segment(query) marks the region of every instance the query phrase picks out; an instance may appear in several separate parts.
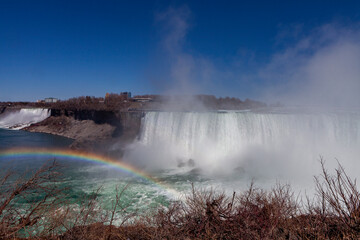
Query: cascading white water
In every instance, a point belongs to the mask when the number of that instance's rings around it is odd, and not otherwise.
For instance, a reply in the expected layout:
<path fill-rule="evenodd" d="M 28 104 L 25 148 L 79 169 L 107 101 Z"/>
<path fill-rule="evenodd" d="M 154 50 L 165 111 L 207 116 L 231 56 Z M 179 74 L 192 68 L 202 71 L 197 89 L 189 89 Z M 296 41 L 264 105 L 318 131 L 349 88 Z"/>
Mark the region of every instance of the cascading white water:
<path fill-rule="evenodd" d="M 44 120 L 50 116 L 51 112 L 51 110 L 47 109 L 33 108 L 35 109 L 23 109 L 11 111 L 6 111 L 0 115 L 0 128 L 13 129 L 17 130 L 28 126 L 34 123 L 36 123 Z"/>
<path fill-rule="evenodd" d="M 180 162 L 185 162 L 191 159 L 195 162 L 196 166 L 207 171 L 212 174 L 216 173 L 247 172 L 251 177 L 266 176 L 288 176 L 301 178 L 310 175 L 304 173 L 319 174 L 319 161 L 320 156 L 333 160 L 337 158 L 346 166 L 352 168 L 358 163 L 354 161 L 360 154 L 360 115 L 356 113 L 332 113 L 326 114 L 314 113 L 285 113 L 233 112 L 147 112 L 143 120 L 141 134 L 134 151 L 127 155 L 134 160 L 141 159 L 141 164 L 162 168 L 174 167 Z"/>

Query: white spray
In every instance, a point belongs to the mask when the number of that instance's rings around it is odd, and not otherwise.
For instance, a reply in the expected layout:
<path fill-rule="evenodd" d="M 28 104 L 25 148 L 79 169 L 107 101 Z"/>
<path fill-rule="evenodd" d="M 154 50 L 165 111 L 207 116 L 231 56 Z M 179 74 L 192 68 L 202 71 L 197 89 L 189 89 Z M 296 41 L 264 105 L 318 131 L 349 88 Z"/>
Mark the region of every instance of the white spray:
<path fill-rule="evenodd" d="M 288 179 L 296 181 L 306 178 L 308 182 L 312 180 L 312 176 L 320 173 L 318 158 L 322 156 L 336 164 L 335 158 L 341 159 L 341 163 L 356 175 L 356 158 L 360 153 L 359 145 L 360 141 L 360 113 L 275 113 L 233 112 L 148 112 L 143 120 L 142 132 L 139 141 L 133 145 L 133 149 L 127 152 L 126 157 L 141 166 L 160 169 L 169 168 L 177 168 L 180 163 L 187 163 L 190 159 L 200 171 L 210 176 L 236 174 L 245 174 L 251 178 Z"/>

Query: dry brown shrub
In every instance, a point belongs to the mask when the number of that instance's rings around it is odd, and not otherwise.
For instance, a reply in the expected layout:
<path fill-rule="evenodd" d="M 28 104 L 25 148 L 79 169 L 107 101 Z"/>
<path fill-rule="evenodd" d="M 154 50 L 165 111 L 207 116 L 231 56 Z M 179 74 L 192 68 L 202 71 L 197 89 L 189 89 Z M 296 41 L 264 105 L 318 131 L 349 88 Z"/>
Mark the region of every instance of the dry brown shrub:
<path fill-rule="evenodd" d="M 51 212 L 56 212 L 64 204 L 63 197 L 63 189 L 57 184 L 61 180 L 59 170 L 60 166 L 54 161 L 45 164 L 37 171 L 29 176 L 28 172 L 20 176 L 13 172 L 9 172 L 5 173 L 1 181 L 0 186 L 1 190 L 0 195 L 0 238 L 11 238 L 21 236 L 26 236 L 30 237 L 45 235 L 52 235 L 55 230 L 59 227 L 60 222 L 54 222 L 48 226 L 47 216 Z M 19 202 L 26 203 L 22 204 L 19 208 Z"/>

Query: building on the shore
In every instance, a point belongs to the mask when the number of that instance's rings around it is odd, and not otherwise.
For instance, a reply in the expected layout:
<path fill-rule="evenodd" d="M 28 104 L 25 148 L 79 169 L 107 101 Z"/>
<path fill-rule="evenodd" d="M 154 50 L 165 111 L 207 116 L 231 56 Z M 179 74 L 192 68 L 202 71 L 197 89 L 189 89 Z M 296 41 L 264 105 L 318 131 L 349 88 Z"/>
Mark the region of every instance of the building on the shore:
<path fill-rule="evenodd" d="M 131 92 L 121 92 L 120 95 L 123 96 L 124 96 L 128 99 L 132 98 L 131 97 Z"/>
<path fill-rule="evenodd" d="M 55 103 L 59 101 L 59 99 L 51 97 L 47 98 L 45 98 L 44 102 L 47 103 Z"/>

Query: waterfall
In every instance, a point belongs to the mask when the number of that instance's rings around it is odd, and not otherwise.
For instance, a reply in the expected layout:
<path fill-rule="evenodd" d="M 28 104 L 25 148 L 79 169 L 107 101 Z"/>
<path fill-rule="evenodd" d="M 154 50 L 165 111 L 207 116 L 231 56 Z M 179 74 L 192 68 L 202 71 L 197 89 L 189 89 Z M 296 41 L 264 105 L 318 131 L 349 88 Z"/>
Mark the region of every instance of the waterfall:
<path fill-rule="evenodd" d="M 12 129 L 16 130 L 21 129 L 30 125 L 34 123 L 40 122 L 44 120 L 50 116 L 51 110 L 47 109 L 35 108 L 31 109 L 27 109 L 13 110 L 9 110 L 11 111 L 5 110 L 5 112 L 0 115 L 0 128 Z"/>
<path fill-rule="evenodd" d="M 173 166 L 181 162 L 185 162 L 191 159 L 200 167 L 214 171 L 223 170 L 245 169 L 256 171 L 261 171 L 263 175 L 269 170 L 275 168 L 285 168 L 289 173 L 307 169 L 312 169 L 314 165 L 318 165 L 319 156 L 335 159 L 347 159 L 351 161 L 360 154 L 360 115 L 356 113 L 282 113 L 260 112 L 230 112 L 147 112 L 143 120 L 141 134 L 135 151 L 127 155 L 133 159 L 140 158 L 147 159 L 149 164 L 165 167 Z"/>

